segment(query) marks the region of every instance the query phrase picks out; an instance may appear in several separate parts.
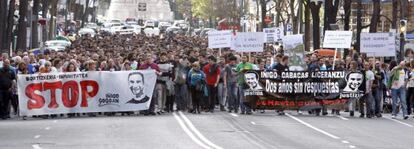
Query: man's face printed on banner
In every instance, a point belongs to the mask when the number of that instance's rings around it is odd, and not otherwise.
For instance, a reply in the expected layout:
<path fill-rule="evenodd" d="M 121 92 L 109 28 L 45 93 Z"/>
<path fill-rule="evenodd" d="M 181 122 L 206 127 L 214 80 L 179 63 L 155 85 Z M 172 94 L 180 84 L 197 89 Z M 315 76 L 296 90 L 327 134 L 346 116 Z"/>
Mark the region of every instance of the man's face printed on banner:
<path fill-rule="evenodd" d="M 347 81 L 347 88 L 351 89 L 349 90 L 352 91 L 357 91 L 361 84 L 362 84 L 363 80 L 363 75 L 359 73 L 352 73 L 351 75 L 350 73 Z"/>
<path fill-rule="evenodd" d="M 250 89 L 254 90 L 257 89 L 262 88 L 259 85 L 256 73 L 246 73 L 245 76 L 245 80 L 248 85 L 249 85 Z"/>
<path fill-rule="evenodd" d="M 136 97 L 137 98 L 141 97 L 144 93 L 144 79 L 142 75 L 140 74 L 132 74 L 128 79 L 129 87 L 131 91 Z"/>

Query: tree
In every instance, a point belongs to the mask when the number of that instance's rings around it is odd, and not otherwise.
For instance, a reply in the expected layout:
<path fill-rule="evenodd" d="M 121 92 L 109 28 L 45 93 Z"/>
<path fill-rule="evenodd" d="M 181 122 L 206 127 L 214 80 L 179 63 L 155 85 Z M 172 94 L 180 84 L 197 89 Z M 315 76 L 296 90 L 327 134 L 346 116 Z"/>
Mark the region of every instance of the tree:
<path fill-rule="evenodd" d="M 313 44 L 314 50 L 319 49 L 320 47 L 320 28 L 319 30 L 320 19 L 319 15 L 320 9 L 322 5 L 322 2 L 310 2 L 310 0 L 308 0 L 310 10 L 311 10 L 312 17 L 313 23 Z"/>
<path fill-rule="evenodd" d="M 352 0 L 344 0 L 344 6 L 343 4 L 344 14 L 344 30 L 346 31 L 350 30 L 350 22 L 351 12 L 351 8 Z"/>
<path fill-rule="evenodd" d="M 17 50 L 26 50 L 27 48 L 27 25 L 26 18 L 28 11 L 28 1 L 26 0 L 22 0 L 24 1 L 20 1 L 19 10 L 19 15 L 18 28 L 17 45 Z"/>
<path fill-rule="evenodd" d="M 82 19 L 81 28 L 83 28 L 85 24 L 88 20 L 89 13 L 90 9 L 89 6 L 90 0 L 86 0 L 86 4 L 84 13 L 83 14 Z"/>
<path fill-rule="evenodd" d="M 325 4 L 324 21 L 324 31 L 329 30 L 331 30 L 330 24 L 336 24 L 337 18 L 336 20 L 339 6 L 339 0 L 325 0 Z"/>
<path fill-rule="evenodd" d="M 6 20 L 5 22 L 7 15 L 7 4 L 5 0 L 1 0 L 0 3 L 0 52 L 4 52 L 1 50 L 5 49 L 3 47 L 6 30 L 5 31 L 6 25 Z"/>
<path fill-rule="evenodd" d="M 363 28 L 362 23 L 362 3 L 361 1 L 357 1 L 357 33 L 355 48 L 358 53 L 360 52 L 360 43 L 362 28 Z"/>
<path fill-rule="evenodd" d="M 396 29 L 397 28 L 398 12 L 398 1 L 400 0 L 392 0 L 392 23 L 391 23 L 392 25 L 392 29 Z"/>
<path fill-rule="evenodd" d="M 50 0 L 50 6 L 51 6 L 50 10 L 49 31 L 49 36 L 48 34 L 49 39 L 53 39 L 55 37 L 56 33 L 56 26 L 57 28 L 56 22 L 57 10 L 58 0 Z"/>
<path fill-rule="evenodd" d="M 7 22 L 6 35 L 4 40 L 4 42 L 5 40 L 3 49 L 9 49 L 12 42 L 14 38 L 13 37 L 14 18 L 14 13 L 16 8 L 15 1 L 16 0 L 10 0 L 9 3 L 9 10 L 7 18 Z"/>
<path fill-rule="evenodd" d="M 49 0 L 42 0 L 42 18 L 45 19 L 47 18 L 47 16 L 49 8 Z M 42 41 L 45 42 L 49 39 L 48 34 L 49 36 L 48 32 L 47 25 L 43 25 L 42 28 Z"/>
<path fill-rule="evenodd" d="M 33 14 L 32 12 L 33 16 L 33 19 L 31 23 L 32 23 L 32 29 L 31 33 L 32 31 L 31 37 L 32 35 L 32 41 L 31 41 L 33 49 L 34 48 L 35 48 L 39 47 L 38 36 L 38 16 L 40 8 L 40 0 L 34 0 L 33 3 L 33 10 L 32 8 Z"/>
<path fill-rule="evenodd" d="M 310 14 L 309 1 L 305 1 L 303 5 L 304 5 L 304 13 L 305 17 L 304 15 L 305 29 L 305 36 L 304 34 L 305 40 L 305 45 L 304 43 L 305 49 L 306 51 L 310 51 L 310 44 L 311 36 L 311 32 L 310 25 L 311 27 L 310 18 Z"/>
<path fill-rule="evenodd" d="M 381 5 L 380 7 L 381 1 L 379 0 L 373 0 L 373 13 L 371 17 L 370 29 L 369 31 L 370 33 L 374 33 L 378 31 L 377 30 L 378 23 L 380 20 Z"/>

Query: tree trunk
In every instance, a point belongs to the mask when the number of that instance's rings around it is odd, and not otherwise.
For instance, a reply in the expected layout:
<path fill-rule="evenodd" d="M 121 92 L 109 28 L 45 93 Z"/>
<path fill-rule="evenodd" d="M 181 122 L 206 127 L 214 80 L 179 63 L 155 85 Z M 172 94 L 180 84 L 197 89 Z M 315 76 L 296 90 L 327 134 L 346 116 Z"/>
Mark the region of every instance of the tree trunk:
<path fill-rule="evenodd" d="M 49 0 L 42 0 L 42 18 L 44 19 L 48 18 L 47 17 L 49 6 Z M 46 23 L 46 24 L 42 26 L 42 41 L 45 42 L 49 39 L 48 34 L 49 36 L 47 26 L 51 24 Z"/>
<path fill-rule="evenodd" d="M 362 3 L 361 1 L 357 1 L 357 28 L 356 41 L 355 48 L 358 53 L 360 53 L 360 41 L 362 29 Z"/>
<path fill-rule="evenodd" d="M 298 26 L 297 14 L 296 16 L 295 13 L 295 9 L 294 4 L 295 6 L 295 0 L 290 0 L 289 2 L 289 6 L 291 14 L 292 26 L 293 34 L 297 34 Z"/>
<path fill-rule="evenodd" d="M 88 21 L 89 11 L 90 8 L 89 7 L 90 0 L 86 0 L 85 10 L 83 14 L 82 19 L 81 27 L 82 29 L 87 21 Z"/>
<path fill-rule="evenodd" d="M 320 48 L 320 31 L 319 27 L 320 21 L 319 15 L 320 9 L 322 5 L 322 4 L 320 1 L 317 5 L 315 2 L 311 2 L 310 4 L 310 8 L 312 16 L 313 24 L 313 44 L 314 50 L 316 50 Z"/>
<path fill-rule="evenodd" d="M 267 27 L 267 25 L 265 21 L 267 12 L 266 4 L 267 6 L 266 0 L 260 0 L 261 12 L 261 27 L 259 31 L 263 31 L 263 29 Z"/>
<path fill-rule="evenodd" d="M 351 8 L 352 0 L 346 0 L 344 1 L 344 5 L 343 7 L 345 15 L 344 18 L 344 30 L 346 31 L 350 30 L 350 22 L 351 12 Z"/>
<path fill-rule="evenodd" d="M 26 18 L 28 10 L 28 1 L 24 0 L 22 1 L 20 1 L 19 10 L 19 16 L 18 31 L 17 46 L 17 50 L 20 51 L 25 51 L 27 48 L 27 25 Z"/>
<path fill-rule="evenodd" d="M 392 11 L 392 29 L 396 29 L 397 28 L 398 12 L 398 1 L 400 0 L 393 0 L 392 3 L 392 8 L 393 6 Z"/>
<path fill-rule="evenodd" d="M 336 19 L 338 11 L 339 5 L 339 0 L 325 0 L 325 6 L 324 27 L 324 31 L 329 30 L 331 30 L 330 25 L 331 24 L 336 24 Z"/>
<path fill-rule="evenodd" d="M 40 0 L 34 0 L 33 3 L 33 7 L 32 9 L 33 13 L 32 30 L 32 35 L 31 33 L 32 39 L 32 48 L 37 48 L 39 47 L 38 30 L 38 14 L 40 7 Z"/>
<path fill-rule="evenodd" d="M 369 31 L 370 33 L 374 33 L 378 31 L 377 30 L 378 23 L 380 19 L 381 5 L 380 7 L 381 1 L 379 0 L 373 0 L 373 13 L 371 19 L 370 29 Z"/>
<path fill-rule="evenodd" d="M 13 37 L 14 18 L 15 6 L 15 0 L 10 0 L 9 3 L 9 10 L 8 14 L 7 21 L 6 35 L 4 39 L 5 43 L 4 44 L 4 48 L 2 49 L 9 49 L 11 44 L 12 43 L 14 38 Z"/>
<path fill-rule="evenodd" d="M 4 45 L 5 43 L 3 42 L 5 38 L 6 34 L 5 36 L 6 30 L 5 31 L 6 27 L 7 10 L 7 1 L 5 0 L 0 0 L 0 51 L 1 53 L 6 52 L 2 50 L 4 50 Z"/>
<path fill-rule="evenodd" d="M 306 51 L 310 51 L 310 43 L 311 37 L 310 16 L 310 10 L 309 6 L 310 0 L 306 0 L 306 4 L 304 4 L 304 13 L 305 29 L 305 36 L 304 34 L 305 38 L 305 49 Z"/>
<path fill-rule="evenodd" d="M 51 3 L 50 4 L 51 7 L 50 14 L 51 17 L 50 18 L 49 25 L 50 23 L 49 28 L 49 39 L 51 39 L 55 38 L 56 33 L 56 29 L 57 25 L 56 24 L 57 8 L 57 4 L 58 0 L 50 0 Z"/>
<path fill-rule="evenodd" d="M 344 8 L 344 30 L 346 31 L 350 30 L 350 22 L 351 12 L 352 0 L 345 0 L 344 3 L 343 10 Z M 350 50 L 348 49 L 344 49 L 344 56 L 345 60 L 346 58 L 349 54 Z"/>

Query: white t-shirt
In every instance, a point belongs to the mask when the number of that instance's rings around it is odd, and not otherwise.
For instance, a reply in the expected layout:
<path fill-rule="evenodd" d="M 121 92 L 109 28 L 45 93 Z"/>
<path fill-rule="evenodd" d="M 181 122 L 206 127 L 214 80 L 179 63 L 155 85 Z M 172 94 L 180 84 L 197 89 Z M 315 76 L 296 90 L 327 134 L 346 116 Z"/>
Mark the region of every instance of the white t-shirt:
<path fill-rule="evenodd" d="M 366 87 L 367 91 L 370 91 L 372 87 L 372 85 L 371 87 L 373 81 L 375 80 L 375 76 L 374 74 L 371 70 L 367 70 L 369 71 L 366 71 L 366 77 L 365 75 L 366 79 Z M 370 82 L 372 83 L 369 83 Z"/>
<path fill-rule="evenodd" d="M 409 78 L 408 77 L 408 75 L 407 77 L 403 68 L 401 71 L 400 69 L 399 76 L 400 74 L 399 79 L 398 81 L 394 81 L 392 85 L 392 89 L 398 89 L 404 86 L 405 82 L 405 79 Z"/>

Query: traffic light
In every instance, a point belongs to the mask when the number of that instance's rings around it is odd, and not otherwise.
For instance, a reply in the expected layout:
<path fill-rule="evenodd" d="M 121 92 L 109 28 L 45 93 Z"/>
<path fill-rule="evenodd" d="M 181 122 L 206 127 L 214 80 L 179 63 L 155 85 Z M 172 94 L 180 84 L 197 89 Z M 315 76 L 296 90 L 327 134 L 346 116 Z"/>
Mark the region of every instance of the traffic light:
<path fill-rule="evenodd" d="M 404 33 L 405 34 L 407 30 L 407 20 L 400 20 L 400 33 Z"/>

